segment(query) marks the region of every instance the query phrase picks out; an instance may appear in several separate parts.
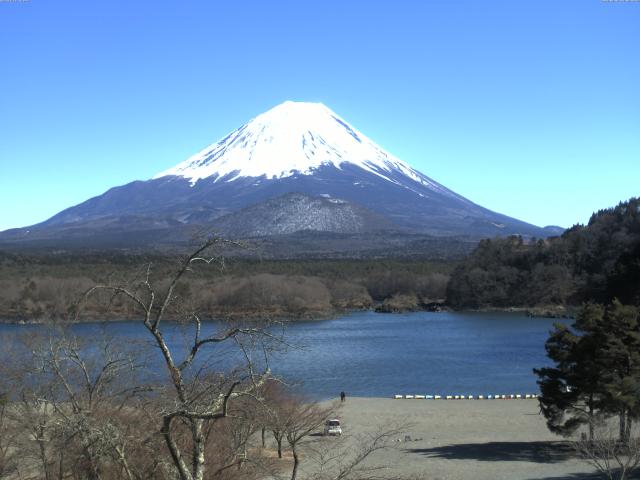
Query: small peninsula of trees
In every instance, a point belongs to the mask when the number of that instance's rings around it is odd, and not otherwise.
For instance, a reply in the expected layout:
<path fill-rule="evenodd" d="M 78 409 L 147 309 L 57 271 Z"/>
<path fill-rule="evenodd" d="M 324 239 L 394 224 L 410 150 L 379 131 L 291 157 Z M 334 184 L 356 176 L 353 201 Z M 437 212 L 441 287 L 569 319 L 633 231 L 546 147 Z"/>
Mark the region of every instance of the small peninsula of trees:
<path fill-rule="evenodd" d="M 552 305 L 577 305 L 589 301 L 607 304 L 615 298 L 626 304 L 640 305 L 640 205 L 640 198 L 633 198 L 613 208 L 601 210 L 593 214 L 587 226 L 577 225 L 564 232 L 562 236 L 545 240 L 524 241 L 520 236 L 482 240 L 475 251 L 453 271 L 447 288 L 446 301 L 455 308 L 528 307 Z"/>

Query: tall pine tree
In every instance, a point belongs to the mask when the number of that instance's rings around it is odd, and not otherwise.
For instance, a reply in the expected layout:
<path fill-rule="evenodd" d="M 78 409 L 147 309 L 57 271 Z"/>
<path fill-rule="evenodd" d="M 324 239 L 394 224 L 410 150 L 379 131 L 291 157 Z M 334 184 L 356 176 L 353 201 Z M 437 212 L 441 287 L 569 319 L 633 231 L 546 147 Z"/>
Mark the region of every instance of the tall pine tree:
<path fill-rule="evenodd" d="M 555 363 L 555 367 L 533 369 L 539 378 L 538 382 L 541 392 L 540 402 L 541 410 L 547 421 L 547 426 L 552 432 L 567 436 L 571 435 L 582 425 L 589 425 L 591 439 L 593 435 L 593 424 L 601 399 L 602 372 L 598 342 L 594 336 L 587 333 L 596 318 L 601 318 L 603 309 L 596 305 L 589 304 L 583 308 L 573 329 L 557 323 L 545 345 L 548 357 Z"/>
<path fill-rule="evenodd" d="M 538 383 L 541 390 L 540 405 L 550 431 L 567 436 L 572 434 L 582 425 L 588 425 L 591 439 L 593 436 L 593 428 L 596 418 L 618 416 L 620 421 L 620 440 L 628 441 L 633 420 L 640 417 L 640 342 L 639 311 L 637 307 L 625 306 L 616 300 L 607 308 L 594 304 L 587 304 L 581 310 L 574 325 L 570 328 L 564 325 L 556 325 L 545 345 L 549 358 L 555 363 L 553 367 L 534 369 L 539 378 Z"/>
<path fill-rule="evenodd" d="M 628 442 L 633 420 L 640 417 L 640 343 L 639 312 L 637 307 L 623 305 L 615 299 L 611 306 L 607 308 L 601 325 L 603 368 L 603 397 L 602 408 L 604 412 L 613 415 L 618 415 L 620 422 L 620 440 Z"/>

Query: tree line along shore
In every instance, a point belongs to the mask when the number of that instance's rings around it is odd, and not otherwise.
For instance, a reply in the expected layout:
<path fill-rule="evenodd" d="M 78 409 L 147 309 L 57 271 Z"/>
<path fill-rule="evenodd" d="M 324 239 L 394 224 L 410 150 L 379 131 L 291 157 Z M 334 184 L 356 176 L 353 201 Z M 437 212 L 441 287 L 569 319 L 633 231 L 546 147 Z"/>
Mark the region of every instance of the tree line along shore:
<path fill-rule="evenodd" d="M 287 260 L 265 261 L 227 258 L 223 269 L 214 268 L 196 272 L 184 281 L 176 293 L 184 303 L 210 317 L 271 316 L 291 319 L 328 317 L 349 311 L 371 309 L 384 305 L 396 310 L 419 310 L 433 302 L 442 302 L 453 264 L 424 260 L 412 261 L 388 259 L 382 260 Z M 0 260 L 0 317 L 8 321 L 42 321 L 73 318 L 71 307 L 86 290 L 97 283 L 112 281 L 128 282 L 144 273 L 147 265 L 153 265 L 153 275 L 159 282 L 175 265 L 176 259 L 168 256 L 126 256 L 122 255 L 26 256 L 4 254 Z M 96 298 L 84 306 L 83 321 L 130 318 L 135 312 L 130 304 L 119 299 L 109 302 Z"/>
<path fill-rule="evenodd" d="M 640 305 L 640 200 L 634 198 L 615 207 L 594 213 L 587 225 L 575 225 L 561 236 L 542 240 L 512 237 L 481 240 L 471 255 L 461 259 L 435 260 L 426 257 L 411 259 L 308 259 L 270 260 L 227 258 L 224 268 L 208 269 L 189 278 L 177 293 L 185 303 L 211 317 L 270 315 L 285 318 L 321 318 L 355 310 L 375 309 L 385 312 L 417 311 L 427 309 L 520 310 L 539 316 L 570 316 L 585 301 L 609 303 L 616 298 L 626 304 Z M 6 321 L 42 321 L 72 318 L 69 308 L 85 290 L 97 283 L 116 280 L 126 282 L 143 273 L 149 263 L 154 266 L 153 274 L 160 280 L 179 261 L 175 256 L 126 254 L 116 252 L 30 255 L 0 252 L 0 318 Z M 85 305 L 86 319 L 123 319 L 132 313 L 130 305 L 118 300 L 106 304 L 101 300 Z"/>

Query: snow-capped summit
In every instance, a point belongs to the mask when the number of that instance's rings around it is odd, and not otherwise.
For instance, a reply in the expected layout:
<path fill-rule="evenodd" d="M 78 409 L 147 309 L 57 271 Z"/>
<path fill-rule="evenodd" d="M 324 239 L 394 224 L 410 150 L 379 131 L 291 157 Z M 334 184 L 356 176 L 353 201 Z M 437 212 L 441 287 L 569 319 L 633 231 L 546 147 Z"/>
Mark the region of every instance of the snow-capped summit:
<path fill-rule="evenodd" d="M 380 147 L 322 103 L 285 101 L 281 104 L 254 118 L 216 143 L 209 146 L 174 167 L 157 174 L 153 179 L 173 175 L 188 179 L 193 186 L 200 179 L 210 178 L 216 181 L 232 181 L 245 177 L 265 177 L 269 179 L 280 179 L 294 175 L 311 175 L 322 166 L 333 166 L 339 169 L 345 163 L 357 166 L 386 180 L 397 183 L 387 174 L 397 172 L 425 185 L 440 189 L 441 187 Z"/>
<path fill-rule="evenodd" d="M 193 231 L 212 229 L 226 235 L 270 236 L 310 230 L 338 234 L 373 234 L 383 245 L 396 253 L 399 245 L 414 246 L 415 235 L 481 237 L 516 234 L 540 237 L 548 236 L 551 232 L 479 206 L 436 182 L 383 149 L 323 104 L 287 101 L 258 116 L 220 140 L 184 161 L 146 181 L 137 181 L 110 189 L 105 193 L 63 211 L 38 225 L 0 233 L 0 242 L 44 242 L 67 245 L 72 241 L 84 245 L 93 245 L 97 242 L 122 245 L 185 241 Z M 389 232 L 403 237 L 401 243 L 388 236 Z"/>

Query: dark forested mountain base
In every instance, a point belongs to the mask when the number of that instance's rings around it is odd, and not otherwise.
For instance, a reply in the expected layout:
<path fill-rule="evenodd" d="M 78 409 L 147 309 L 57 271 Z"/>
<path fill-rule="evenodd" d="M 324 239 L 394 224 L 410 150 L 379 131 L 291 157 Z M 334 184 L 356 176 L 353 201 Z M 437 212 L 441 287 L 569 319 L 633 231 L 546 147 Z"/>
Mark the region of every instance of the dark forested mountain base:
<path fill-rule="evenodd" d="M 249 247 L 229 251 L 226 272 L 211 269 L 205 274 L 193 277 L 180 296 L 211 316 L 266 314 L 288 317 L 327 316 L 347 310 L 379 307 L 384 311 L 408 310 L 438 305 L 444 298 L 452 308 L 478 308 L 545 307 L 578 305 L 587 300 L 606 304 L 617 298 L 625 304 L 640 305 L 640 199 L 632 199 L 613 208 L 596 212 L 586 226 L 576 225 L 559 237 L 531 241 L 518 237 L 483 239 L 466 259 L 475 244 L 471 239 L 385 233 L 347 234 L 304 232 L 249 240 Z M 54 251 L 45 247 L 24 253 L 0 253 L 0 319 L 43 320 L 68 316 L 70 306 L 85 289 L 98 282 L 116 277 L 125 280 L 141 272 L 150 261 L 159 275 L 168 270 L 186 250 L 175 247 L 170 250 L 159 249 L 143 254 L 144 248 L 103 251 Z M 87 312 L 95 318 L 125 318 L 133 313 L 122 305 L 111 303 L 109 312 L 97 307 Z"/>
<path fill-rule="evenodd" d="M 483 240 L 469 258 L 456 268 L 452 275 L 447 291 L 447 300 L 455 308 L 477 308 L 569 304 L 576 305 L 586 301 L 609 303 L 615 298 L 627 304 L 640 304 L 640 199 L 634 198 L 613 208 L 597 211 L 586 226 L 576 225 L 559 237 L 527 242 L 519 237 Z"/>

